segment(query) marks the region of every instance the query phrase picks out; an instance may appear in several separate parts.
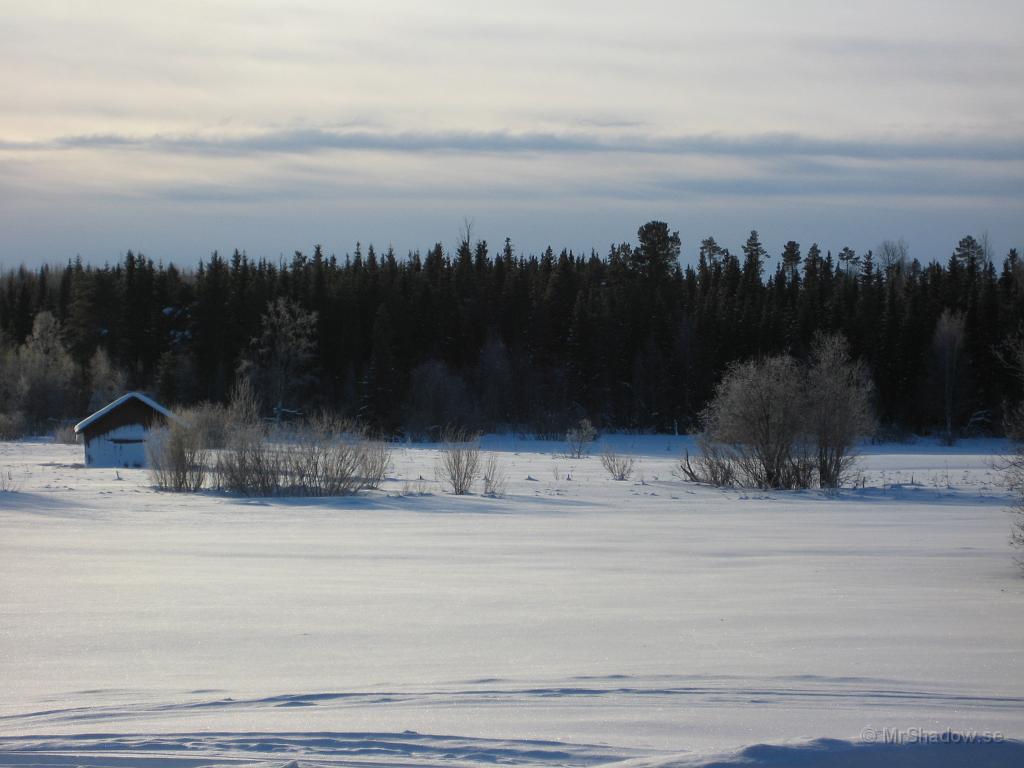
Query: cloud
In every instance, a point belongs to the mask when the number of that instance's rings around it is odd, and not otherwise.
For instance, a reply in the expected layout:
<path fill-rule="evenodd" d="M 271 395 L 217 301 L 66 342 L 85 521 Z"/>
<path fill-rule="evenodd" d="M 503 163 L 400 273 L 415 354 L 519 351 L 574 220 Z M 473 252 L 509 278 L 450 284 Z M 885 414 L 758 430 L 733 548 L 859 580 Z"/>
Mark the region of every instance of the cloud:
<path fill-rule="evenodd" d="M 37 142 L 0 140 L 0 151 L 111 150 L 141 150 L 162 153 L 184 153 L 205 156 L 251 156 L 265 154 L 307 154 L 333 150 L 408 153 L 449 152 L 479 154 L 510 154 L 533 153 L 562 154 L 598 153 L 728 157 L 765 159 L 794 157 L 889 161 L 928 160 L 1007 162 L 1024 162 L 1024 139 L 1017 137 L 967 136 L 938 136 L 894 139 L 889 137 L 841 139 L 813 137 L 796 133 L 770 133 L 735 136 L 716 134 L 664 136 L 631 133 L 612 135 L 582 132 L 382 132 L 306 128 L 269 131 L 244 135 L 219 135 L 209 134 L 137 136 L 113 133 L 65 136 Z"/>

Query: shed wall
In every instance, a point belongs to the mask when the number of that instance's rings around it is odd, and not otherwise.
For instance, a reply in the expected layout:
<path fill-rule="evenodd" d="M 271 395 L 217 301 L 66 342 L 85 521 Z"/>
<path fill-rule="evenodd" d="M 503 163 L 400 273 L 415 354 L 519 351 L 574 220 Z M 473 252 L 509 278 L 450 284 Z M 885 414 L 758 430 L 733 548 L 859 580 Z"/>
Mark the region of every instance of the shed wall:
<path fill-rule="evenodd" d="M 85 457 L 86 465 L 92 467 L 139 468 L 147 466 L 145 447 L 145 440 L 148 430 L 141 424 L 128 424 L 85 441 Z"/>
<path fill-rule="evenodd" d="M 145 450 L 145 437 L 150 428 L 166 424 L 165 416 L 140 400 L 132 398 L 82 430 L 86 467 L 103 467 L 126 468 L 147 466 Z"/>

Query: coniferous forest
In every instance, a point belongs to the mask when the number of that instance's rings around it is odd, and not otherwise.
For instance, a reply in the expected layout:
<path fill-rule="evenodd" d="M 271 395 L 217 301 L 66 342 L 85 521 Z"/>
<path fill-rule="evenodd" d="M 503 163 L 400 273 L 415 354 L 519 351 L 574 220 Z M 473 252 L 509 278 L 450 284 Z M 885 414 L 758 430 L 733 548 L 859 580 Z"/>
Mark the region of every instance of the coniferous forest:
<path fill-rule="evenodd" d="M 325 409 L 353 416 L 387 433 L 429 437 L 448 424 L 564 435 L 566 426 L 585 416 L 604 429 L 694 430 L 717 381 L 731 362 L 782 352 L 805 356 L 817 332 L 842 333 L 873 375 L 878 422 L 887 430 L 929 433 L 950 424 L 957 434 L 1000 433 L 1006 408 L 1020 399 L 1019 384 L 1000 361 L 1000 348 L 1024 330 L 1024 267 L 1016 250 L 995 259 L 983 239 L 966 236 L 943 257 L 919 262 L 902 242 L 886 242 L 873 252 L 824 252 L 816 245 L 762 243 L 754 231 L 737 254 L 706 238 L 693 265 L 680 264 L 681 238 L 661 221 L 641 226 L 635 242 L 613 245 L 606 254 L 547 251 L 523 256 L 508 239 L 498 250 L 466 233 L 453 251 L 440 245 L 401 257 L 369 246 L 338 257 L 319 248 L 277 261 L 214 253 L 193 268 L 157 263 L 131 251 L 117 263 L 100 267 L 75 261 L 64 266 L 9 270 L 0 281 L 0 413 L 33 430 L 84 415 L 123 388 L 146 390 L 170 405 L 225 401 L 242 376 L 252 381 L 268 412 L 305 413 Z"/>

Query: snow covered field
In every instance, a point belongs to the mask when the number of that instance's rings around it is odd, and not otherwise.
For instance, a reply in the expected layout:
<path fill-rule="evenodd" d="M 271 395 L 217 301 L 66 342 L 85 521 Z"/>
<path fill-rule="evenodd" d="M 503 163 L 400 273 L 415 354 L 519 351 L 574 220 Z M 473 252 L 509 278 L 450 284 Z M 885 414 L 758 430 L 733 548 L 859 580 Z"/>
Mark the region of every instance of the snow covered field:
<path fill-rule="evenodd" d="M 567 459 L 560 444 L 488 437 L 484 449 L 499 451 L 510 478 L 506 499 L 444 496 L 433 481 L 434 451 L 421 446 L 396 449 L 392 478 L 380 492 L 330 500 L 241 500 L 210 493 L 192 496 L 154 493 L 145 471 L 82 468 L 82 448 L 36 442 L 0 443 L 0 468 L 10 468 L 19 492 L 0 494 L 0 766 L 75 766 L 328 765 L 598 764 L 629 760 L 629 765 L 1024 765 L 1024 639 L 1024 580 L 1010 558 L 1007 498 L 989 464 L 1003 443 L 971 440 L 949 450 L 930 443 L 865 448 L 862 489 L 838 494 L 722 491 L 680 482 L 671 473 L 685 438 L 616 436 L 616 449 L 637 454 L 637 475 L 629 482 L 610 481 L 597 458 Z M 976 734 L 971 744 L 914 743 L 916 733 Z M 433 495 L 401 496 L 403 485 L 422 476 Z"/>

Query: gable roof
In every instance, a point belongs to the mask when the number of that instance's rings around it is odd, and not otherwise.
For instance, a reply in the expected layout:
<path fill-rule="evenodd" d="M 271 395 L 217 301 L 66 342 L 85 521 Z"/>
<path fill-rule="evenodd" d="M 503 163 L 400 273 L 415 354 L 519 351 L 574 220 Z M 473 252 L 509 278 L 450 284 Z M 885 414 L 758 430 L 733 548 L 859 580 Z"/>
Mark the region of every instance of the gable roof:
<path fill-rule="evenodd" d="M 129 392 L 113 401 L 75 425 L 74 432 L 78 433 L 93 424 L 131 399 L 136 399 L 171 420 L 179 421 L 175 415 L 164 407 L 144 394 L 137 392 Z"/>

